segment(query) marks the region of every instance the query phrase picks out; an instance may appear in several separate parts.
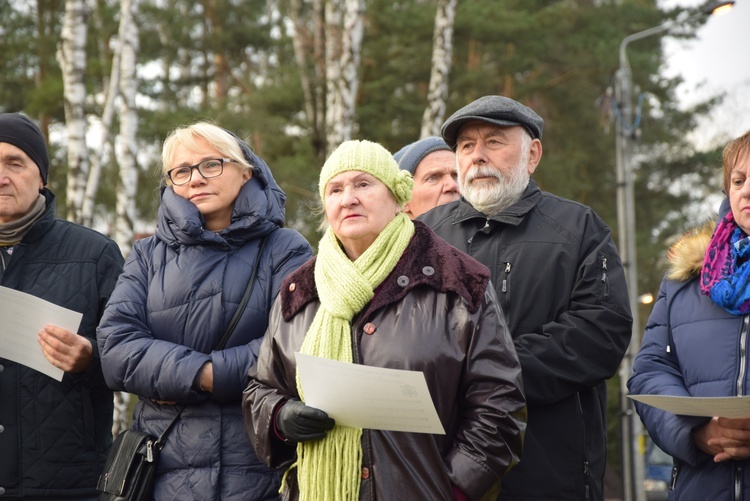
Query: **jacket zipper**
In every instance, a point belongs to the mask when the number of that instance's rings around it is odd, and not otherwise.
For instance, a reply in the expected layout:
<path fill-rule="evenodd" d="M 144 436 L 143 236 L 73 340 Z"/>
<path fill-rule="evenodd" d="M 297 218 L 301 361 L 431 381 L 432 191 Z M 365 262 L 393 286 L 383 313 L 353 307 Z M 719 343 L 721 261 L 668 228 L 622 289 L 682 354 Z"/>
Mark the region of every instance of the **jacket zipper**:
<path fill-rule="evenodd" d="M 601 259 L 602 273 L 601 280 L 604 286 L 604 297 L 608 299 L 609 293 L 609 284 L 607 272 L 607 257 L 603 255 Z"/>
<path fill-rule="evenodd" d="M 512 266 L 510 262 L 502 263 L 506 266 L 504 266 L 504 270 L 505 276 L 503 277 L 501 290 L 503 293 L 507 293 L 508 289 L 509 274 Z"/>
<path fill-rule="evenodd" d="M 576 402 L 578 407 L 583 437 L 583 450 L 584 452 L 583 465 L 585 497 L 584 496 L 585 501 L 590 499 L 590 482 L 589 484 L 590 476 L 589 467 L 590 465 L 588 459 L 585 455 L 586 447 L 586 439 L 587 433 L 584 418 L 583 419 L 584 414 L 581 401 L 580 393 L 576 392 Z"/>
<path fill-rule="evenodd" d="M 740 363 L 739 372 L 736 383 L 736 395 L 741 397 L 744 393 L 744 380 L 746 376 L 747 366 L 747 348 L 748 326 L 750 323 L 750 316 L 746 315 L 743 318 L 740 339 L 739 353 L 740 359 Z"/>
<path fill-rule="evenodd" d="M 739 350 L 740 361 L 739 372 L 736 383 L 736 396 L 744 396 L 744 382 L 747 371 L 747 348 L 748 328 L 750 324 L 750 315 L 743 316 Z M 736 465 L 734 472 L 734 500 L 739 501 L 742 496 L 742 466 Z"/>

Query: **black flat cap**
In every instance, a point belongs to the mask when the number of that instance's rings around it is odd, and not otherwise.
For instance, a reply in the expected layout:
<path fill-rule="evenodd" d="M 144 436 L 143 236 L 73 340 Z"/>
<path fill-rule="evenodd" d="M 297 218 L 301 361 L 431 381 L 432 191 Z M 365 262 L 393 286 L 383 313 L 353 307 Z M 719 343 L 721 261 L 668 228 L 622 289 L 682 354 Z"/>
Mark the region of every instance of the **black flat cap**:
<path fill-rule="evenodd" d="M 542 118 L 530 108 L 512 99 L 501 96 L 490 95 L 482 97 L 459 109 L 448 118 L 442 126 L 441 131 L 442 136 L 448 145 L 455 150 L 458 130 L 465 123 L 478 120 L 501 126 L 523 126 L 528 131 L 532 138 L 541 139 L 544 122 Z"/>

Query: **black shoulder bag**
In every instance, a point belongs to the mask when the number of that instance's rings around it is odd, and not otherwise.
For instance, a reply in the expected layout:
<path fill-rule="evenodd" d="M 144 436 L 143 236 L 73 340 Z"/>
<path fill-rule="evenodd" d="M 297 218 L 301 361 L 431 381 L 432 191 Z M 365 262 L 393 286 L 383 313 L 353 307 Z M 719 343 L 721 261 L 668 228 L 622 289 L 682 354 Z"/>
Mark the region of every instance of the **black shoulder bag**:
<path fill-rule="evenodd" d="M 118 435 L 109 452 L 103 471 L 98 480 L 97 489 L 100 493 L 98 501 L 144 501 L 152 499 L 154 476 L 159 455 L 168 434 L 183 412 L 183 406 L 158 438 L 158 439 L 144 432 L 128 429 Z M 240 303 L 215 350 L 223 349 L 237 324 L 248 302 L 256 280 L 259 263 L 266 241 L 266 236 L 261 242 L 251 276 Z"/>

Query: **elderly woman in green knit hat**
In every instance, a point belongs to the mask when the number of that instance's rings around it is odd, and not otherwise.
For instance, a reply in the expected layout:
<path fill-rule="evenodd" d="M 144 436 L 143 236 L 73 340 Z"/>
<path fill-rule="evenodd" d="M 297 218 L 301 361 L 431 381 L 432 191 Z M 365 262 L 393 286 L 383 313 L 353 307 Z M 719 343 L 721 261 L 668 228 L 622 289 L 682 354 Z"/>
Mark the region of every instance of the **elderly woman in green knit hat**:
<path fill-rule="evenodd" d="M 346 141 L 328 158 L 321 172 L 319 188 L 328 227 L 319 244 L 319 254 L 286 278 L 273 308 L 257 364 L 251 369 L 243 403 L 246 431 L 260 459 L 273 468 L 287 468 L 282 493 L 289 499 L 319 500 L 396 499 L 478 499 L 495 490 L 504 474 L 519 460 L 526 418 L 519 363 L 486 267 L 442 241 L 420 221 L 412 222 L 401 210 L 410 197 L 412 182 L 409 172 L 401 171 L 388 150 L 369 141 Z M 324 411 L 307 406 L 298 380 L 294 352 L 351 363 L 423 372 L 446 435 L 439 435 L 353 428 L 336 424 Z"/>

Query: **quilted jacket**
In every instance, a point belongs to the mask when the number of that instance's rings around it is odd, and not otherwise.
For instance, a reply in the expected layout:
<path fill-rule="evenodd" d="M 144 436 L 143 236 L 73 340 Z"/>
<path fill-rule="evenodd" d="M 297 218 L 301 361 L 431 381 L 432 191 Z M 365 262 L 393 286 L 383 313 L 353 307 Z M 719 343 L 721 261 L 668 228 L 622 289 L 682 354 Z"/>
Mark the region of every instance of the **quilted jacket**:
<path fill-rule="evenodd" d="M 368 366 L 422 371 L 446 435 L 375 430 L 362 430 L 363 461 L 360 500 L 454 500 L 453 483 L 472 499 L 477 499 L 497 485 L 501 477 L 517 463 L 522 444 L 526 415 L 519 363 L 485 266 L 448 246 L 421 222 L 415 222 L 416 233 L 394 270 L 375 291 L 375 295 L 353 321 L 351 331 L 354 362 Z M 288 466 L 297 450 L 275 438 L 272 421 L 277 404 L 291 397 L 299 398 L 295 381 L 296 366 L 294 352 L 298 351 L 320 305 L 314 282 L 314 263 L 313 259 L 288 277 L 271 314 L 271 323 L 262 346 L 258 364 L 250 372 L 251 380 L 244 397 L 246 429 L 262 461 L 277 467 Z M 297 499 L 296 469 L 290 469 L 285 499 Z"/>
<path fill-rule="evenodd" d="M 243 185 L 235 202 L 230 226 L 219 233 L 202 229 L 202 216 L 194 204 L 176 195 L 171 188 L 163 189 L 156 235 L 136 242 L 100 325 L 98 336 L 106 380 L 111 388 L 127 391 L 141 397 L 134 411 L 133 428 L 159 436 L 181 406 L 185 410 L 168 437 L 159 461 L 155 490 L 156 500 L 241 500 L 276 499 L 280 476 L 259 462 L 244 434 L 240 402 L 248 369 L 255 363 L 258 348 L 268 321 L 268 312 L 285 276 L 311 257 L 311 247 L 297 231 L 283 228 L 285 196 L 277 186 L 267 165 L 241 142 L 247 160 L 254 166 L 253 177 Z M 244 292 L 263 238 L 268 238 L 260 259 L 256 285 L 241 319 L 223 351 L 214 351 Z M 214 393 L 199 391 L 193 383 L 200 368 L 210 360 L 213 366 Z M 168 400 L 178 405 L 155 403 Z"/>
<path fill-rule="evenodd" d="M 749 315 L 732 315 L 701 293 L 698 279 L 705 253 L 715 225 L 711 223 L 691 232 L 669 249 L 670 269 L 662 284 L 644 333 L 641 349 L 636 357 L 628 387 L 631 394 L 653 394 L 704 397 L 748 395 L 750 376 L 747 346 L 750 333 Z M 706 423 L 709 418 L 680 416 L 636 402 L 636 409 L 654 442 L 674 458 L 673 480 L 669 499 L 685 501 L 711 501 L 750 500 L 750 460 L 714 463 L 712 456 L 701 451 L 692 441 L 691 430 Z"/>
<path fill-rule="evenodd" d="M 95 485 L 112 441 L 111 433 L 113 406 L 112 392 L 107 388 L 101 373 L 95 335 L 96 327 L 122 268 L 123 259 L 119 249 L 113 241 L 92 230 L 55 217 L 54 195 L 45 188 L 43 193 L 47 200 L 47 210 L 14 248 L 12 257 L 0 280 L 0 285 L 30 294 L 71 310 L 84 313 L 78 333 L 91 339 L 94 350 L 94 361 L 87 371 L 78 374 L 66 373 L 60 382 L 22 365 L 0 358 L 0 480 L 0 501 L 4 496 L 31 496 L 79 499 L 96 495 Z"/>

